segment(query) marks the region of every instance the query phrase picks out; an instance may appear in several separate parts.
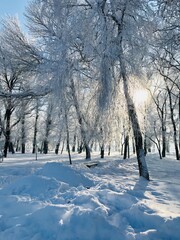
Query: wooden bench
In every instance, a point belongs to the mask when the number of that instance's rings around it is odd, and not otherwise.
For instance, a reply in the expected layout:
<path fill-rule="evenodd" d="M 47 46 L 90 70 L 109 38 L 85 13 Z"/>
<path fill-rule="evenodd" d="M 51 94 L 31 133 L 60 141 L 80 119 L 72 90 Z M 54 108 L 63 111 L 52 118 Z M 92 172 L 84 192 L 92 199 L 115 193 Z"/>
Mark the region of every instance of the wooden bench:
<path fill-rule="evenodd" d="M 97 166 L 98 164 L 98 162 L 88 162 L 90 163 L 85 163 L 85 164 L 88 168 L 92 168 Z"/>

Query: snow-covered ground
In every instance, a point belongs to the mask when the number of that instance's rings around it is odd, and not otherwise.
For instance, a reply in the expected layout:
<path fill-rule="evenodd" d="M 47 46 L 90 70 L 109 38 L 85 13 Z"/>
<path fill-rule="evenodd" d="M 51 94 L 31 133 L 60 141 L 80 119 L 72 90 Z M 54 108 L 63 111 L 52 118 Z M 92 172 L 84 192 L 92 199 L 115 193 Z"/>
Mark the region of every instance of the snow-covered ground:
<path fill-rule="evenodd" d="M 135 157 L 128 160 L 123 160 L 117 155 L 106 158 L 102 160 L 95 155 L 92 161 L 98 161 L 98 165 L 93 168 L 86 167 L 84 157 L 77 154 L 73 154 L 73 165 L 69 166 L 67 156 L 63 155 L 57 156 L 53 154 L 45 155 L 38 155 L 37 162 L 34 155 L 30 154 L 23 155 L 19 154 L 11 155 L 0 164 L 0 240 L 115 240 L 129 240 L 133 239 L 142 240 L 180 240 L 180 162 L 172 159 L 171 157 L 161 160 L 155 155 L 148 155 L 147 160 L 151 178 L 149 182 L 138 176 L 137 163 Z"/>

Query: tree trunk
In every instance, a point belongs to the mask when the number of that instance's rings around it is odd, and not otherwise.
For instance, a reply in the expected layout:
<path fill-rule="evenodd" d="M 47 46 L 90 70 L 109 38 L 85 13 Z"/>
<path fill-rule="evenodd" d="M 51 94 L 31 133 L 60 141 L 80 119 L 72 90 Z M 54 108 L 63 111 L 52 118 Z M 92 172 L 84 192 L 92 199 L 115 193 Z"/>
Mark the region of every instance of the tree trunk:
<path fill-rule="evenodd" d="M 167 106 L 166 102 L 166 98 L 164 104 L 164 109 L 162 109 L 161 113 L 162 117 L 161 115 L 162 123 L 161 121 L 162 127 L 161 125 L 162 135 L 162 157 L 166 157 L 166 115 L 167 113 L 166 104 Z"/>
<path fill-rule="evenodd" d="M 78 148 L 78 153 L 81 154 L 83 150 L 83 143 L 82 140 Z"/>
<path fill-rule="evenodd" d="M 124 149 L 124 154 L 123 159 L 127 159 L 125 158 L 129 157 L 129 137 L 128 134 L 125 138 Z"/>
<path fill-rule="evenodd" d="M 76 146 L 76 134 L 74 134 L 73 144 L 72 148 L 72 152 L 75 152 Z"/>
<path fill-rule="evenodd" d="M 43 153 L 46 154 L 48 153 L 48 147 L 49 143 L 48 139 L 50 131 L 52 121 L 51 120 L 51 116 L 49 113 L 47 119 L 46 124 L 46 128 L 45 137 L 43 145 Z"/>
<path fill-rule="evenodd" d="M 48 142 L 49 141 L 45 140 L 43 142 L 43 153 L 46 154 L 48 153 Z"/>
<path fill-rule="evenodd" d="M 144 153 L 146 157 L 147 154 L 147 139 L 145 134 L 144 139 Z"/>
<path fill-rule="evenodd" d="M 55 150 L 55 154 L 59 155 L 58 154 L 60 145 L 60 143 L 59 141 L 56 145 Z"/>
<path fill-rule="evenodd" d="M 111 150 L 111 145 L 109 143 L 108 150 L 108 156 L 110 156 Z"/>
<path fill-rule="evenodd" d="M 88 145 L 85 145 L 86 156 L 86 160 L 90 160 L 91 158 L 91 153 L 90 149 Z"/>
<path fill-rule="evenodd" d="M 121 49 L 120 56 L 120 60 L 121 74 L 123 82 L 123 87 L 126 101 L 127 105 L 128 112 L 129 118 L 131 122 L 132 127 L 135 140 L 136 151 L 138 164 L 139 171 L 139 175 L 143 177 L 148 180 L 149 180 L 149 175 L 147 165 L 145 159 L 144 151 L 143 146 L 143 140 L 141 131 L 136 111 L 135 106 L 129 92 L 128 81 L 126 70 L 123 57 L 123 52 L 122 47 L 120 44 Z"/>
<path fill-rule="evenodd" d="M 16 152 L 20 151 L 19 150 L 19 137 L 16 142 Z"/>
<path fill-rule="evenodd" d="M 174 109 L 173 107 L 171 94 L 170 90 L 168 86 L 166 86 L 168 93 L 170 106 L 170 110 L 171 120 L 173 128 L 173 136 L 175 151 L 176 155 L 176 159 L 179 160 L 180 160 L 180 155 L 178 145 L 177 134 L 177 130 L 175 121 L 174 116 Z"/>
<path fill-rule="evenodd" d="M 7 155 L 8 149 L 10 145 L 10 138 L 11 134 L 10 127 L 11 114 L 11 110 L 10 109 L 6 109 L 6 115 L 5 113 L 6 122 L 5 137 L 4 153 L 4 156 L 6 159 Z"/>
<path fill-rule="evenodd" d="M 166 127 L 163 119 L 162 121 L 162 157 L 166 157 Z"/>
<path fill-rule="evenodd" d="M 87 139 L 86 132 L 83 120 L 81 111 L 80 110 L 78 100 L 76 94 L 75 87 L 73 79 L 71 79 L 71 83 L 72 95 L 74 102 L 74 107 L 75 107 L 78 120 L 81 132 L 81 136 L 83 141 L 84 147 L 85 145 L 86 155 L 86 159 L 91 159 L 91 155 L 90 151 L 89 142 Z"/>
<path fill-rule="evenodd" d="M 104 158 L 104 143 L 101 147 L 100 145 L 100 154 L 101 158 Z"/>
<path fill-rule="evenodd" d="M 24 154 L 25 154 L 25 143 L 22 143 L 21 146 L 21 153 Z"/>
<path fill-rule="evenodd" d="M 72 163 L 71 156 L 70 147 L 70 143 L 69 130 L 68 121 L 67 110 L 65 106 L 65 118 L 66 130 L 66 134 L 67 140 L 66 138 L 67 142 L 67 149 L 69 158 L 70 166 Z"/>
<path fill-rule="evenodd" d="M 46 154 L 47 154 L 49 149 L 48 148 L 49 142 L 48 138 L 49 140 L 50 129 L 51 131 L 52 119 L 52 114 L 53 108 L 52 99 L 50 99 L 48 105 L 47 111 L 47 115 L 45 125 L 46 123 L 45 128 L 45 134 L 43 146 L 44 146 L 43 149 L 43 153 Z"/>
<path fill-rule="evenodd" d="M 137 153 L 136 152 L 135 147 L 134 137 L 132 137 L 132 142 L 133 154 Z"/>
<path fill-rule="evenodd" d="M 13 155 L 15 153 L 13 144 L 10 140 L 9 147 L 9 153 L 10 151 Z"/>
<path fill-rule="evenodd" d="M 61 153 L 62 155 L 64 148 L 65 139 L 64 139 L 62 144 Z"/>
<path fill-rule="evenodd" d="M 25 116 L 23 111 L 22 115 L 23 114 L 21 121 L 21 153 L 24 154 L 25 152 Z"/>
<path fill-rule="evenodd" d="M 37 127 L 38 123 L 39 113 L 38 103 L 37 102 L 36 109 L 36 114 L 34 126 L 33 142 L 33 148 L 32 153 L 34 154 L 36 152 L 37 142 L 37 131 L 38 131 Z"/>

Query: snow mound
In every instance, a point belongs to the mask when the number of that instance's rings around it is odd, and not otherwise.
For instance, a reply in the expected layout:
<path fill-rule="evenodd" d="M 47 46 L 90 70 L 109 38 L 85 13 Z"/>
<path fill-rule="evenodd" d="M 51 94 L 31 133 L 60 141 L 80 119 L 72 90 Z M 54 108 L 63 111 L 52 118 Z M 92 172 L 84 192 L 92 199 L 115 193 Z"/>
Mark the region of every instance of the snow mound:
<path fill-rule="evenodd" d="M 17 180 L 8 185 L 7 187 L 2 190 L 2 193 L 6 195 L 8 194 L 13 195 L 29 195 L 32 197 L 34 197 L 42 199 L 46 198 L 50 196 L 60 188 L 63 184 L 59 183 L 56 179 L 45 177 L 44 176 L 30 175 L 31 176 L 24 177 Z"/>
<path fill-rule="evenodd" d="M 90 180 L 84 176 L 79 172 L 74 169 L 70 166 L 67 166 L 61 163 L 53 162 L 51 163 L 46 163 L 41 170 L 39 170 L 38 174 L 41 175 L 51 178 L 55 178 L 56 180 L 64 182 L 68 184 L 73 187 L 77 187 L 81 185 L 85 187 L 90 187 L 94 185 L 93 181 Z"/>

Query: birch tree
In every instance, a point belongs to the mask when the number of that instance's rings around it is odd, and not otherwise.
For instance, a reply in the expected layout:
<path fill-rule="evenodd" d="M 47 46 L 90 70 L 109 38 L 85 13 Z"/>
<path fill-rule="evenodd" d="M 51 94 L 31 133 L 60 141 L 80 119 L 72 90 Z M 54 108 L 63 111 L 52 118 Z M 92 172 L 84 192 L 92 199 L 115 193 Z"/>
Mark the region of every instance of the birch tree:
<path fill-rule="evenodd" d="M 33 96 L 29 92 L 29 85 L 28 78 L 30 78 L 30 72 L 36 68 L 39 60 L 36 56 L 34 48 L 31 45 L 21 31 L 16 19 L 12 18 L 3 21 L 3 29 L 0 36 L 1 47 L 0 48 L 0 76 L 1 80 L 0 91 L 0 97 L 4 99 L 5 112 L 5 116 L 4 118 L 5 122 L 4 133 L 5 137 L 4 154 L 5 158 L 7 155 L 7 149 L 12 146 L 11 141 L 11 129 L 18 123 L 11 123 L 11 117 L 15 109 L 20 102 L 23 97 Z"/>
<path fill-rule="evenodd" d="M 179 120 L 176 125 L 176 119 L 178 119 L 178 113 L 180 85 L 179 83 L 180 81 L 179 75 L 180 67 L 180 57 L 179 53 L 180 47 L 180 38 L 179 40 L 180 30 L 179 18 L 180 16 L 180 5 L 179 1 L 162 1 L 157 1 L 158 5 L 158 9 L 157 16 L 160 23 L 156 31 L 153 47 L 154 52 L 153 57 L 155 68 L 162 77 L 164 81 L 169 101 L 170 118 L 172 124 L 173 138 L 176 156 L 176 159 L 179 160 L 180 158 L 179 154 L 178 137 L 177 129 L 180 129 Z"/>
<path fill-rule="evenodd" d="M 142 135 L 136 111 L 129 89 L 129 79 L 132 75 L 140 72 L 142 56 L 145 49 L 145 43 L 144 38 L 148 12 L 152 10 L 146 1 L 115 1 L 98 0 L 90 1 L 85 0 L 79 1 L 72 0 L 64 1 L 46 1 L 36 0 L 31 3 L 27 11 L 27 17 L 29 21 L 29 27 L 34 36 L 41 40 L 41 44 L 46 52 L 47 62 L 51 61 L 51 68 L 52 78 L 59 79 L 59 90 L 65 89 L 64 87 L 72 78 L 72 71 L 76 70 L 81 71 L 85 63 L 99 70 L 95 80 L 98 81 L 101 90 L 99 96 L 99 105 L 106 108 L 114 90 L 118 84 L 120 79 L 123 83 L 124 93 L 127 105 L 127 109 L 134 133 L 139 170 L 139 174 L 149 180 L 149 176 L 144 156 Z M 75 102 L 78 118 L 82 126 L 80 113 Z M 86 145 L 86 140 L 84 132 L 84 127 L 82 127 L 82 135 Z M 141 52 L 139 55 L 139 48 L 141 48 Z M 116 77 L 113 76 L 115 70 Z"/>

